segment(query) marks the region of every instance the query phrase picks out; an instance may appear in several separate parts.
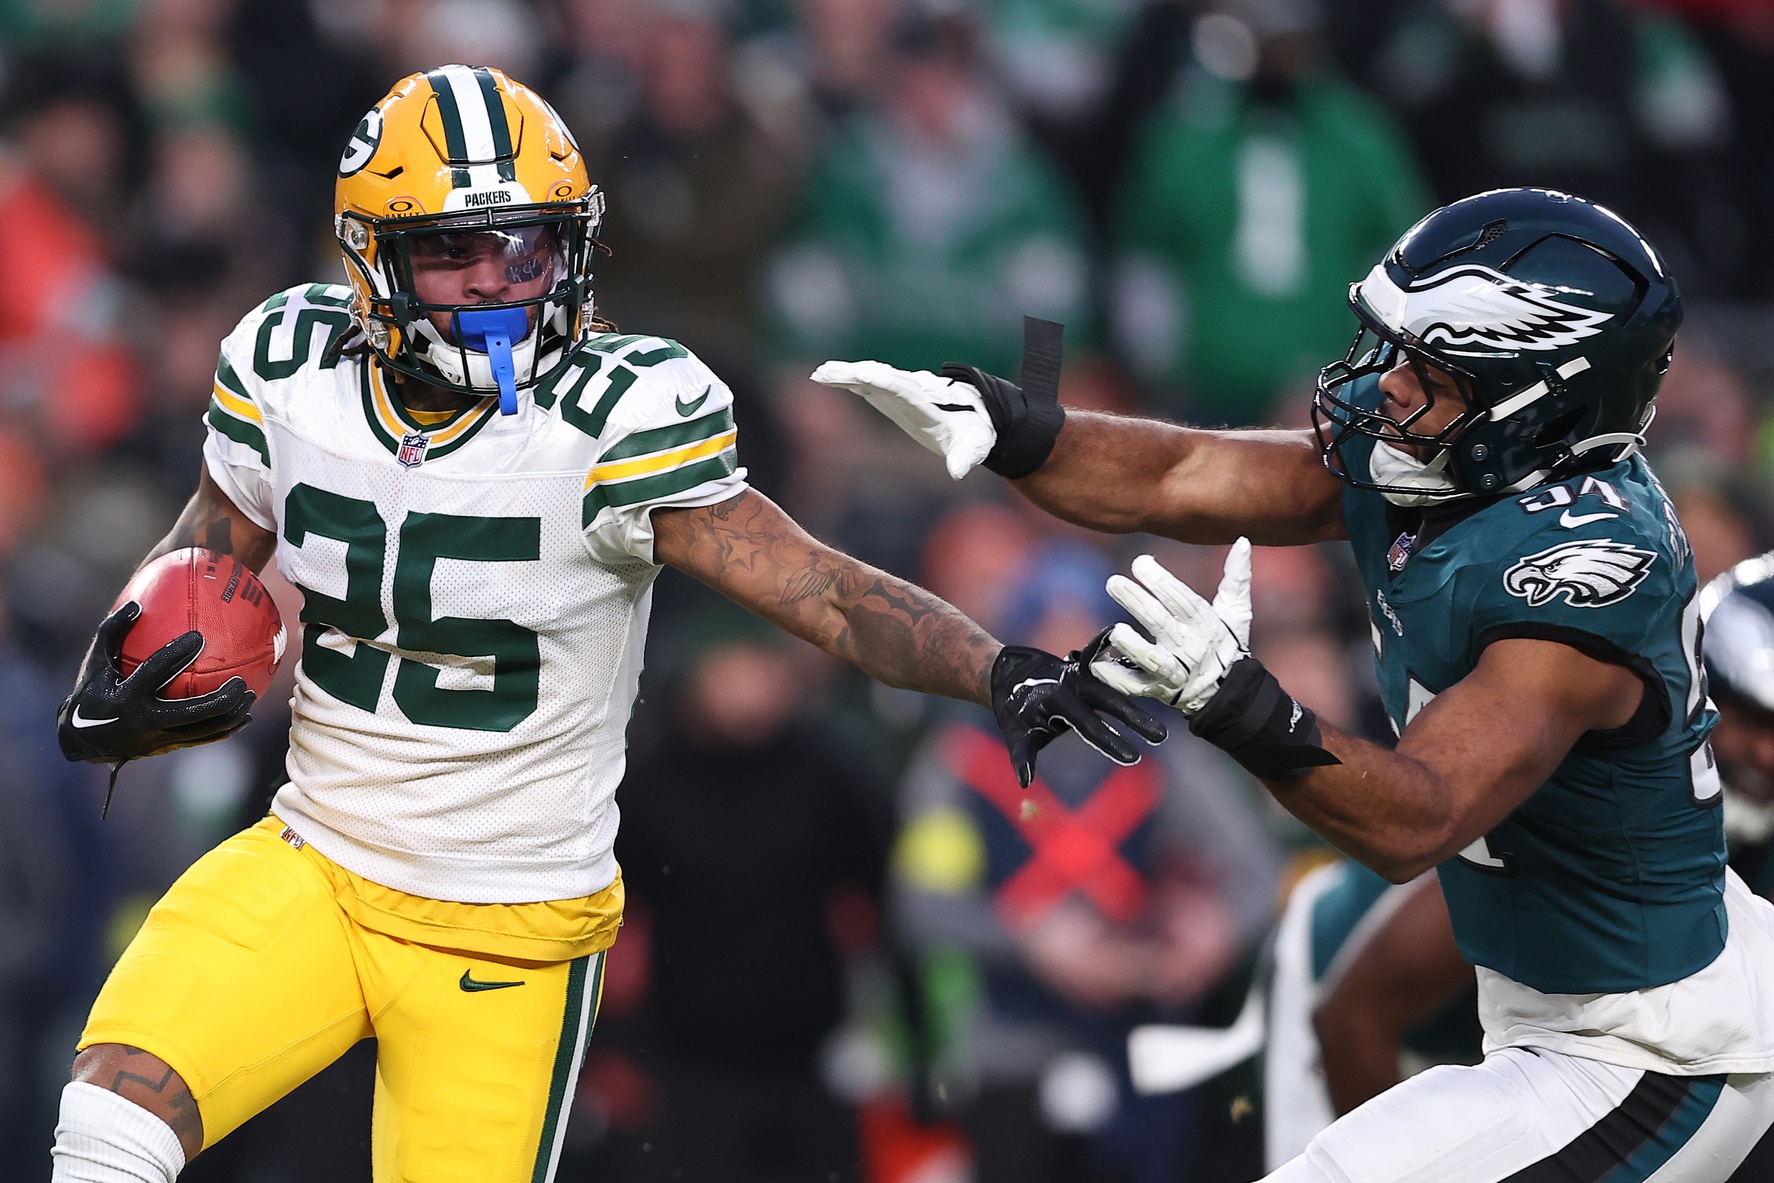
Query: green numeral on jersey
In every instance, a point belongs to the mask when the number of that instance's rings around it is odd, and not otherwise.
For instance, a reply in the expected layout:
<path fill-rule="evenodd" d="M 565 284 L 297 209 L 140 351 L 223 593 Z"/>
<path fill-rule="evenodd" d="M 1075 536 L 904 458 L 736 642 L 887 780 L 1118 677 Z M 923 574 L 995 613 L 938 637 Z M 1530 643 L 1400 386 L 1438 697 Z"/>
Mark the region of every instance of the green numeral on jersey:
<path fill-rule="evenodd" d="M 398 646 L 407 651 L 473 660 L 492 658 L 492 683 L 489 689 L 451 689 L 438 687 L 441 666 L 404 658 L 397 665 L 393 696 L 400 710 L 412 722 L 433 726 L 507 732 L 533 713 L 538 704 L 540 662 L 538 634 L 509 620 L 432 616 L 431 582 L 439 558 L 493 563 L 535 561 L 540 558 L 540 519 L 535 517 L 476 517 L 412 512 L 401 526 L 393 582 L 393 604 Z M 344 702 L 374 712 L 391 654 L 366 643 L 386 630 L 387 621 L 380 602 L 388 527 L 372 503 L 298 483 L 286 500 L 285 538 L 299 548 L 310 534 L 346 543 L 347 590 L 343 600 L 303 587 L 303 667 L 315 684 Z M 318 643 L 329 626 L 358 641 L 350 656 Z"/>
<path fill-rule="evenodd" d="M 438 687 L 439 667 L 403 660 L 396 674 L 393 695 L 402 712 L 413 722 L 437 726 L 502 732 L 509 731 L 537 708 L 540 665 L 538 635 L 511 621 L 452 617 L 432 618 L 431 582 L 438 558 L 488 562 L 537 561 L 540 557 L 540 518 L 475 517 L 409 512 L 400 530 L 399 558 L 394 576 L 393 601 L 402 650 L 494 659 L 491 689 L 446 689 Z"/>
<path fill-rule="evenodd" d="M 379 596 L 383 577 L 386 528 L 373 503 L 332 493 L 304 484 L 297 484 L 286 499 L 284 534 L 292 546 L 302 546 L 310 533 L 346 544 L 347 589 L 343 600 L 303 587 L 303 667 L 316 685 L 343 701 L 368 711 L 375 711 L 390 654 L 358 639 L 350 656 L 318 643 L 329 625 L 351 638 L 375 638 L 387 628 Z"/>
<path fill-rule="evenodd" d="M 328 354 L 351 326 L 351 315 L 344 310 L 310 307 L 304 307 L 297 313 L 291 355 L 288 360 L 271 360 L 270 355 L 271 335 L 287 314 L 287 310 L 281 308 L 270 313 L 262 323 L 256 338 L 253 369 L 264 380 L 279 380 L 290 377 L 307 362 L 312 348 L 314 329 L 321 324 L 329 327 L 329 333 L 323 355 Z M 337 363 L 337 358 L 330 358 L 321 368 L 330 368 Z"/>

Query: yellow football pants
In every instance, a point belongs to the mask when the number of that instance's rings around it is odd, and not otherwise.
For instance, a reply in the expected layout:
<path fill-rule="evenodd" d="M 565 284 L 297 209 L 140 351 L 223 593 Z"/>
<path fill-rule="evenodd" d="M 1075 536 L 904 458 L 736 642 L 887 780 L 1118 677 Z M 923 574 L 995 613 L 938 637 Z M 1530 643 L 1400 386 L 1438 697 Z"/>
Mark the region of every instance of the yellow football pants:
<path fill-rule="evenodd" d="M 232 837 L 195 863 L 157 904 L 111 974 L 91 1013 L 79 1047 L 102 1043 L 130 1044 L 160 1057 L 183 1077 L 199 1106 L 207 1148 L 368 1037 L 379 1040 L 373 1124 L 373 1177 L 376 1183 L 531 1183 L 552 1180 L 584 1048 L 595 1019 L 604 953 L 558 962 L 516 960 L 443 950 L 384 935 L 352 920 L 338 904 L 336 867 L 315 851 L 279 840 L 277 826 L 260 825 Z"/>

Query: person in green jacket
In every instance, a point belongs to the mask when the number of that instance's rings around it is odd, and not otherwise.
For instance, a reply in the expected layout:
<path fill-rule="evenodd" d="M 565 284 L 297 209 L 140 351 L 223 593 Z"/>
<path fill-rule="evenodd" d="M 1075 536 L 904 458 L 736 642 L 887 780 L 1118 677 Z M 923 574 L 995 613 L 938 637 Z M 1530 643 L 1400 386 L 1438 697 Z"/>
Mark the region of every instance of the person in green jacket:
<path fill-rule="evenodd" d="M 1115 216 L 1116 263 L 1111 288 L 1116 339 L 1128 361 L 1154 387 L 1157 409 L 1201 423 L 1241 425 L 1270 422 L 1279 395 L 1310 377 L 1347 337 L 1343 295 L 1430 203 L 1402 132 L 1381 108 L 1318 61 L 1316 11 L 1301 0 L 1223 0 L 1193 24 L 1192 55 L 1173 100 L 1152 114 L 1139 136 Z"/>

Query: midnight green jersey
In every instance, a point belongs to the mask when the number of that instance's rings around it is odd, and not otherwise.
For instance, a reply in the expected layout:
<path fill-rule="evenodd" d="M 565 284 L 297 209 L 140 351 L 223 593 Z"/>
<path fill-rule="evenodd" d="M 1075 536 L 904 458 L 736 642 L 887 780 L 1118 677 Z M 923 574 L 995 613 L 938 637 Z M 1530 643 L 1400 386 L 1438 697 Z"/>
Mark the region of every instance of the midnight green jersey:
<path fill-rule="evenodd" d="M 1468 675 L 1490 643 L 1513 636 L 1554 640 L 1635 671 L 1647 685 L 1642 706 L 1626 727 L 1583 737 L 1541 788 L 1489 833 L 1438 869 L 1463 956 L 1545 994 L 1615 993 L 1672 983 L 1708 966 L 1725 947 L 1724 844 L 1718 780 L 1705 739 L 1715 719 L 1698 672 L 1699 614 L 1691 553 L 1669 501 L 1642 458 L 1633 457 L 1611 467 L 1504 498 L 1469 512 L 1399 510 L 1374 492 L 1347 489 L 1344 517 L 1367 592 L 1381 690 L 1394 727 L 1402 729 L 1424 704 Z"/>

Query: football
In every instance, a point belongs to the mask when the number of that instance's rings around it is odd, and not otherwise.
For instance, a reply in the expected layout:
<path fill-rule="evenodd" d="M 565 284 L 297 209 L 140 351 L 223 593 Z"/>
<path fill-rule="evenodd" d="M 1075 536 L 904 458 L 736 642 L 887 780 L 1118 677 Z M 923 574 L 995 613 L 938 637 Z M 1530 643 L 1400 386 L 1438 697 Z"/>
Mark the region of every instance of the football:
<path fill-rule="evenodd" d="M 211 692 L 238 675 L 257 696 L 267 690 L 285 650 L 286 638 L 281 616 L 270 594 L 252 571 L 233 558 L 202 548 L 186 548 L 164 555 L 140 569 L 122 591 L 113 609 L 132 599 L 141 606 L 141 615 L 123 638 L 120 666 L 125 677 L 158 649 L 187 631 L 196 630 L 204 639 L 204 647 L 195 660 L 159 693 L 164 699 L 193 697 Z"/>

